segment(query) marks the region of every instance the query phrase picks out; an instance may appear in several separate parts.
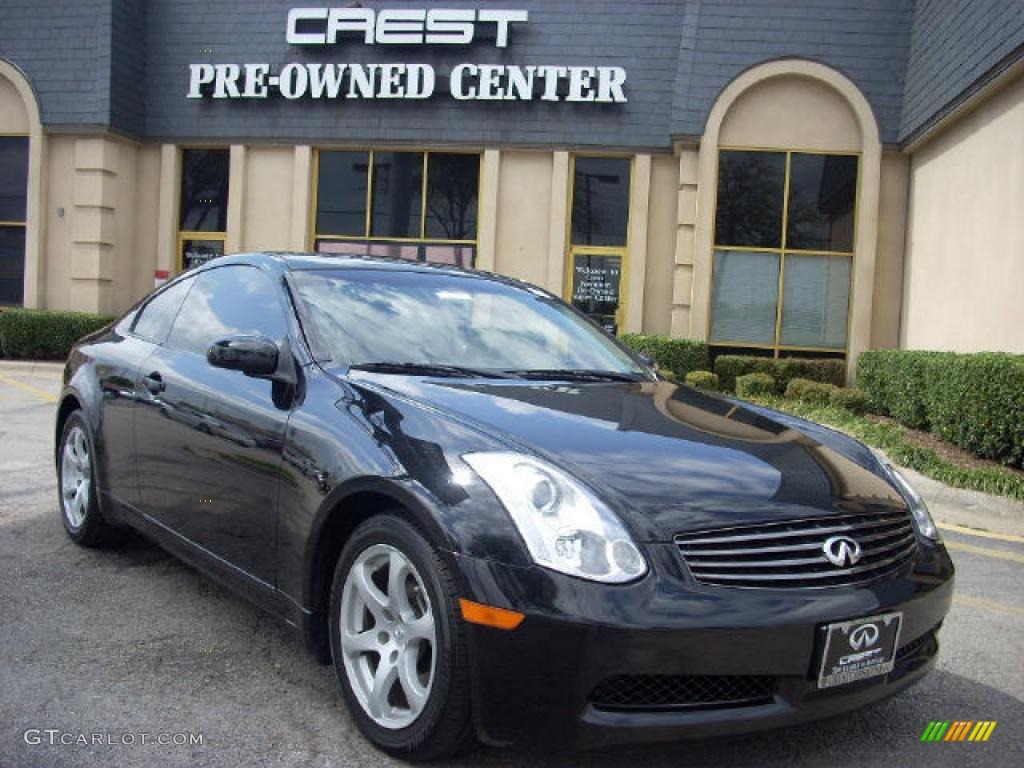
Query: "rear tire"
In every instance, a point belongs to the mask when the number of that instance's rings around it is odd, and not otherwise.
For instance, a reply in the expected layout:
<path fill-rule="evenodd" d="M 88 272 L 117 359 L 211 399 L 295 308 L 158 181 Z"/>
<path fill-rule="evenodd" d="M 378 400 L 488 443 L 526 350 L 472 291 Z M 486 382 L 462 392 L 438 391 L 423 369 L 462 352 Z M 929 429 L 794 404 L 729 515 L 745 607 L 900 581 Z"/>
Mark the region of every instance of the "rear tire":
<path fill-rule="evenodd" d="M 98 502 L 94 443 L 90 427 L 82 412 L 76 410 L 69 415 L 63 427 L 57 457 L 57 471 L 59 506 L 65 530 L 74 542 L 85 547 L 97 547 L 110 540 L 113 529 L 102 516 Z"/>
<path fill-rule="evenodd" d="M 382 514 L 359 525 L 346 544 L 336 565 L 330 598 L 329 619 L 331 653 L 341 693 L 360 731 L 381 750 L 405 760 L 417 761 L 452 756 L 466 746 L 472 738 L 467 653 L 453 576 L 423 534 L 407 521 L 392 514 Z"/>

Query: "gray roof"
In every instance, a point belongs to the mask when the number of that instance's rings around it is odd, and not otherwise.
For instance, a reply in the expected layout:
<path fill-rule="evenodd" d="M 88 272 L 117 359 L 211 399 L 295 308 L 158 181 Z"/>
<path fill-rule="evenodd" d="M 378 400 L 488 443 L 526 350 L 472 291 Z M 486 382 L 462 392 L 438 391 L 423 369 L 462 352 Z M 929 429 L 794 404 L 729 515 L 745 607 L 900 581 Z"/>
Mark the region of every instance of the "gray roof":
<path fill-rule="evenodd" d="M 0 36 L 0 56 L 23 69 L 39 96 L 44 124 L 51 130 L 110 129 L 141 138 L 178 141 L 288 140 L 377 144 L 385 142 L 555 146 L 668 147 L 673 137 L 699 137 L 713 101 L 728 82 L 748 67 L 783 56 L 816 60 L 843 72 L 863 91 L 877 117 L 883 142 L 895 143 L 918 130 L 1007 58 L 1020 53 L 1024 36 L 1023 0 L 919 0 L 852 0 L 515 0 L 499 7 L 529 9 L 530 23 L 514 28 L 507 50 L 485 43 L 465 47 L 335 46 L 310 52 L 285 43 L 285 17 L 294 0 L 77 0 L 5 0 Z M 434 64 L 441 74 L 459 62 L 533 64 L 590 64 L 623 66 L 628 71 L 627 104 L 601 105 L 561 103 L 457 102 L 442 94 L 429 102 L 289 102 L 277 97 L 260 102 L 187 100 L 188 64 L 203 62 L 269 62 L 275 69 L 289 61 L 413 61 Z M 423 6 L 484 7 L 490 0 L 423 0 Z M 389 0 L 367 0 L 364 5 L 375 8 L 396 6 Z"/>
<path fill-rule="evenodd" d="M 910 56 L 906 72 L 906 81 L 900 130 L 900 140 L 907 139 L 926 126 L 969 91 L 989 73 L 1024 56 L 1024 0 L 919 0 L 913 20 Z"/>

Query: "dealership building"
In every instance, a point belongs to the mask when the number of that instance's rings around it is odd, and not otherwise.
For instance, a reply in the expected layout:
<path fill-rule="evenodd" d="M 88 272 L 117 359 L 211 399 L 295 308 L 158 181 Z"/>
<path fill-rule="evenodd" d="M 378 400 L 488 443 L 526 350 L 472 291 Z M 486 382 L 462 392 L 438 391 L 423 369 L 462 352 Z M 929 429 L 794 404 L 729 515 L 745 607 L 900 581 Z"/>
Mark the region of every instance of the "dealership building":
<path fill-rule="evenodd" d="M 6 0 L 0 31 L 0 304 L 108 313 L 121 312 L 166 278 L 222 252 L 274 249 L 372 254 L 475 267 L 528 281 L 562 295 L 611 329 L 705 339 L 716 349 L 773 355 L 846 356 L 876 347 L 1024 351 L 1024 0 L 591 0 L 495 2 L 344 2 L 323 6 L 241 0 L 79 0 Z"/>

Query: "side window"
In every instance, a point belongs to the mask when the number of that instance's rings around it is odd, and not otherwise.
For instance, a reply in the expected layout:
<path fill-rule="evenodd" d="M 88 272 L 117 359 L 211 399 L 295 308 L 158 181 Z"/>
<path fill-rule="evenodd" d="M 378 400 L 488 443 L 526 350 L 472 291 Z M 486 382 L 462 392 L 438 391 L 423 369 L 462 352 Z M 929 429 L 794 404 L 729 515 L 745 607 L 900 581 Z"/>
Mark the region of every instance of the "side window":
<path fill-rule="evenodd" d="M 239 266 L 228 266 L 207 271 L 199 275 L 179 314 L 168 339 L 168 345 L 203 355 L 216 340 L 233 335 L 263 335 L 278 342 L 287 335 L 287 324 L 279 298 L 280 290 L 267 275 L 255 267 Z"/>
<path fill-rule="evenodd" d="M 137 315 L 132 329 L 134 333 L 159 343 L 163 343 L 167 338 L 173 322 L 183 301 L 195 280 L 190 278 L 175 283 L 155 296 L 143 306 Z"/>

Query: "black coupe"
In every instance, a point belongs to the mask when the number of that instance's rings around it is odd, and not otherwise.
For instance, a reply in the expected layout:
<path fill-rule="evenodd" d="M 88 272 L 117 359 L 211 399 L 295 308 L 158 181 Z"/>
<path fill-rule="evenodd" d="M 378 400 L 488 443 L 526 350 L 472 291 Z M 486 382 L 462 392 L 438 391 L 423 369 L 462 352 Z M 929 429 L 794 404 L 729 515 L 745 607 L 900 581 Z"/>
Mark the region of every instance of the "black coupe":
<path fill-rule="evenodd" d="M 63 526 L 80 545 L 97 545 L 117 526 L 130 526 L 296 627 L 318 658 L 334 666 L 351 715 L 368 739 L 392 754 L 418 760 L 450 754 L 474 736 L 488 743 L 586 747 L 736 732 L 785 725 L 846 711 L 893 695 L 920 679 L 936 662 L 938 630 L 950 606 L 954 569 L 921 499 L 897 472 L 862 445 L 834 431 L 734 399 L 664 381 L 642 360 L 557 297 L 541 289 L 485 273 L 408 262 L 310 255 L 252 254 L 218 258 L 159 289 L 109 327 L 77 343 L 68 359 L 57 414 L 55 455 Z"/>

